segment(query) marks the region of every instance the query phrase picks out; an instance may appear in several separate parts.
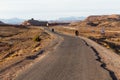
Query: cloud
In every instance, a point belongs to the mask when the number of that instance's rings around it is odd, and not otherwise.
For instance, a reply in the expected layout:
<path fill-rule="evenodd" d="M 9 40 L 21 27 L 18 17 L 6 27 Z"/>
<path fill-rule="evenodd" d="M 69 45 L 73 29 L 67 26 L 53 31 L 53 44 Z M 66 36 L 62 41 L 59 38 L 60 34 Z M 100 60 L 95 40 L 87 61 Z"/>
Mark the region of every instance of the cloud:
<path fill-rule="evenodd" d="M 0 17 L 36 17 L 37 14 L 37 17 L 44 18 L 50 17 L 53 18 L 63 16 L 84 16 L 94 14 L 100 14 L 119 13 L 120 11 L 119 9 L 120 5 L 119 6 L 120 2 L 119 0 L 1 0 L 0 3 Z"/>

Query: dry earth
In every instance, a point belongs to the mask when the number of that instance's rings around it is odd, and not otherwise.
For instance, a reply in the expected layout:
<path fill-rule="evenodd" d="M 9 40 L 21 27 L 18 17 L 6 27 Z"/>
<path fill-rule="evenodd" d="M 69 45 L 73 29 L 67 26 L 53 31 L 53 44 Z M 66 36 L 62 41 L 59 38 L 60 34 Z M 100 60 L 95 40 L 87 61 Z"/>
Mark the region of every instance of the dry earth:
<path fill-rule="evenodd" d="M 42 54 L 43 51 L 42 51 L 44 47 L 48 46 L 48 45 L 55 37 L 44 31 L 45 30 L 39 27 L 31 26 L 33 27 L 23 27 L 19 28 L 21 27 L 8 26 L 4 27 L 6 26 L 0 26 L 0 80 L 10 80 L 14 77 L 13 74 L 15 74 L 20 69 L 24 66 L 28 64 L 34 60 L 37 57 L 38 53 L 36 52 L 41 51 L 39 54 Z M 40 39 L 40 41 L 35 41 L 35 39 L 37 35 Z M 19 65 L 19 64 L 21 65 L 16 67 L 16 65 Z"/>

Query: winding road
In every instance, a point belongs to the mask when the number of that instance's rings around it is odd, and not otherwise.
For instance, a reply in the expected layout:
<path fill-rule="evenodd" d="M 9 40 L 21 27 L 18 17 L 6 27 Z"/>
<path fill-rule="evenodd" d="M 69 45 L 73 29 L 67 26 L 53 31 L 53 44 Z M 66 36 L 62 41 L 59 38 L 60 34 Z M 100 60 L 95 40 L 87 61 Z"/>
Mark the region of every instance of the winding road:
<path fill-rule="evenodd" d="M 95 59 L 99 58 L 97 57 L 95 52 L 88 46 L 87 46 L 83 40 L 78 37 L 74 37 L 60 34 L 58 34 L 64 38 L 64 39 L 61 43 L 56 49 L 52 51 L 48 54 L 41 60 L 34 65 L 30 68 L 24 71 L 14 80 L 112 80 L 112 79 L 108 71 L 101 67 L 101 63 Z"/>

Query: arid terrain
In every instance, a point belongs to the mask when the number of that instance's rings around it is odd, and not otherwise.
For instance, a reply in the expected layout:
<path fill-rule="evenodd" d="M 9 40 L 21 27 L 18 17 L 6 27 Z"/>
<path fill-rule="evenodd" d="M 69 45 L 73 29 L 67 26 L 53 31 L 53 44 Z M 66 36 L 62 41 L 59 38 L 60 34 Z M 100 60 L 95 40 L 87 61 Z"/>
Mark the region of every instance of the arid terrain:
<path fill-rule="evenodd" d="M 101 77 L 106 78 L 110 78 L 113 80 L 119 80 L 120 78 L 120 70 L 119 72 L 120 66 L 120 42 L 120 16 L 118 15 L 104 15 L 100 16 L 90 16 L 83 21 L 77 22 L 72 22 L 71 24 L 67 25 L 60 25 L 49 26 L 49 28 L 38 27 L 34 26 L 23 27 L 7 26 L 0 26 L 0 79 L 4 80 L 8 80 L 12 79 L 17 76 L 18 71 L 19 71 L 24 67 L 29 64 L 33 61 L 37 61 L 38 60 L 35 59 L 39 57 L 38 62 L 31 67 L 33 68 L 27 68 L 28 72 L 24 72 L 15 79 L 17 80 L 21 80 L 21 79 L 25 80 L 31 78 L 30 74 L 34 74 L 32 79 L 30 80 L 38 79 L 36 80 L 42 79 L 46 79 L 50 77 L 51 80 L 56 79 L 57 75 L 55 76 L 53 75 L 57 73 L 57 69 L 58 70 L 60 74 L 69 73 L 70 72 L 66 69 L 73 69 L 74 74 L 78 71 L 79 71 L 77 67 L 81 68 L 82 73 L 88 73 L 85 70 L 80 67 L 81 62 L 79 66 L 75 66 L 73 67 L 65 64 L 64 61 L 68 62 L 72 62 L 70 63 L 73 64 L 78 61 L 78 62 L 80 61 L 76 59 L 82 59 L 83 61 L 84 66 L 88 66 L 86 65 L 89 64 L 87 70 L 88 68 L 88 71 L 93 68 L 93 71 L 102 70 L 106 72 L 99 72 L 101 73 Z M 47 54 L 45 58 L 41 62 L 39 55 L 42 56 L 41 54 L 44 52 L 44 48 L 48 46 L 50 42 L 54 43 L 54 45 L 61 43 L 56 49 L 52 49 L 53 46 L 51 44 L 51 50 L 46 50 L 50 52 L 50 54 Z M 72 59 L 72 56 L 76 57 L 74 53 L 77 53 L 77 55 L 82 55 L 83 57 L 83 52 L 85 58 L 81 58 L 76 56 L 78 58 Z M 91 76 L 87 75 L 88 80 L 89 80 L 89 77 L 99 79 L 100 76 L 94 76 L 96 75 Z M 79 31 L 79 37 L 75 37 L 75 31 Z M 98 67 L 98 69 L 96 68 L 91 67 L 93 63 L 98 65 L 94 66 L 94 67 Z M 60 79 L 64 78 L 64 79 L 68 78 L 61 75 Z M 84 80 L 84 76 L 82 76 L 78 78 Z M 69 59 L 68 55 L 70 54 L 72 55 L 70 59 Z M 63 72 L 62 73 L 60 69 L 64 69 L 65 71 Z M 72 77 L 67 77 L 70 78 L 75 78 L 76 74 Z M 71 51 L 64 51 L 68 49 L 69 49 L 69 47 Z M 43 71 L 45 73 L 44 76 L 42 76 Z M 51 76 L 44 77 L 48 74 Z M 89 55 L 89 50 L 92 51 Z M 48 72 L 49 70 L 53 72 L 48 73 Z M 37 75 L 37 73 L 40 73 L 41 75 Z M 75 48 L 79 51 L 74 50 Z M 108 76 L 104 76 L 103 73 L 106 75 Z M 82 74 L 78 72 L 79 73 L 78 75 Z M 63 55 L 65 56 L 67 57 L 63 57 Z M 48 69 L 48 71 L 45 70 Z M 104 33 L 101 32 L 103 31 Z M 66 35 L 63 34 L 68 34 Z M 56 37 L 56 42 L 55 40 Z M 86 52 L 83 51 L 88 51 Z M 95 62 L 97 61 L 98 63 Z M 68 76 L 67 74 L 65 75 Z M 24 75 L 29 75 L 27 76 Z"/>
<path fill-rule="evenodd" d="M 114 50 L 115 52 L 119 54 L 120 52 L 120 42 L 119 44 L 120 40 L 120 16 L 118 15 L 107 15 L 105 16 L 92 16 L 88 17 L 85 21 L 78 23 L 77 23 L 76 27 L 79 31 L 82 36 L 85 36 L 96 41 L 100 44 L 108 48 L 110 48 Z M 103 28 L 105 32 L 105 35 L 103 35 L 102 36 L 101 31 Z"/>
<path fill-rule="evenodd" d="M 107 68 L 109 65 L 109 69 L 114 71 L 120 79 L 120 74 L 119 67 L 120 69 L 119 65 L 120 66 L 119 62 L 120 56 L 119 58 L 120 50 L 120 24 L 119 26 L 120 22 L 120 16 L 118 15 L 106 15 L 102 16 L 102 15 L 100 16 L 91 16 L 87 18 L 83 21 L 79 22 L 74 22 L 67 26 L 59 26 L 53 27 L 55 30 L 66 34 L 75 36 L 75 31 L 78 30 L 79 32 L 79 36 L 83 37 L 87 37 L 85 39 L 87 38 L 92 40 L 106 48 L 106 50 L 103 49 L 103 52 L 100 51 L 100 55 L 102 55 L 99 57 L 103 58 L 103 60 L 106 64 L 107 62 Z M 98 46 L 92 45 L 94 47 L 99 51 L 100 50 Z M 103 35 L 101 32 L 101 30 L 104 30 L 105 34 Z M 106 52 L 105 53 L 105 54 L 102 53 Z M 92 44 L 94 43 L 89 43 Z M 115 53 L 112 53 L 113 52 Z"/>
<path fill-rule="evenodd" d="M 100 44 L 108 48 L 113 50 L 117 53 L 119 54 L 120 52 L 120 42 L 119 44 L 120 40 L 120 16 L 118 15 L 107 15 L 103 16 L 91 16 L 84 20 L 85 21 L 71 23 L 69 26 L 56 26 L 55 29 L 60 32 L 68 33 L 69 35 L 69 33 L 73 35 L 76 35 L 74 34 L 76 29 L 77 30 L 79 31 L 79 35 L 82 36 L 86 37 L 98 42 Z M 103 28 L 105 32 L 105 35 L 103 35 L 102 36 L 101 31 Z"/>
<path fill-rule="evenodd" d="M 11 74 L 8 69 L 12 69 L 10 68 L 14 69 L 14 65 L 15 66 L 20 63 L 26 59 L 30 59 L 21 65 L 19 66 L 25 66 L 25 64 L 29 64 L 32 60 L 32 59 L 34 60 L 38 54 L 36 52 L 42 51 L 43 48 L 47 46 L 54 37 L 49 34 L 42 29 L 43 28 L 32 26 L 33 27 L 28 26 L 30 27 L 23 27 L 7 26 L 0 26 L 0 80 L 2 79 L 3 80 L 7 80 L 7 78 L 6 79 L 2 77 L 7 77 L 8 74 L 8 76 Z M 7 75 L 4 75 L 2 74 L 6 74 L 7 73 Z M 16 69 L 19 70 L 19 68 Z M 13 70 L 9 70 L 11 71 Z"/>

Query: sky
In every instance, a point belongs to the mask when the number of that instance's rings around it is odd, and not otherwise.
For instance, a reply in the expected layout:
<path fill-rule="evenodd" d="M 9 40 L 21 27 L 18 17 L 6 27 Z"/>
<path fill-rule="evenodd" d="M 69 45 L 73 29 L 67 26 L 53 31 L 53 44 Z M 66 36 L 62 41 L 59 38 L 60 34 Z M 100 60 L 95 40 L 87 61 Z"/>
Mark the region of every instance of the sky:
<path fill-rule="evenodd" d="M 60 17 L 68 17 L 73 16 L 77 17 L 86 16 L 84 17 L 91 15 L 102 15 L 119 14 L 120 12 L 120 0 L 0 0 L 0 18 L 6 18 L 4 19 L 13 18 L 20 18 L 27 19 L 32 18 L 44 20 L 56 19 Z"/>

